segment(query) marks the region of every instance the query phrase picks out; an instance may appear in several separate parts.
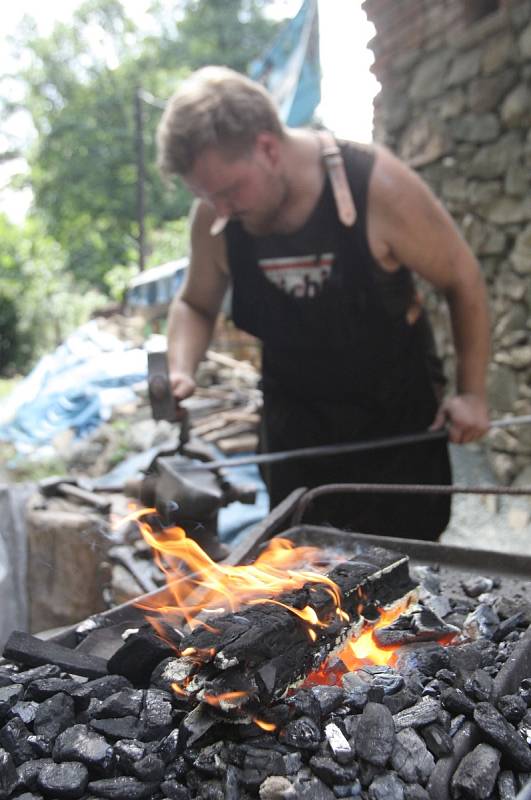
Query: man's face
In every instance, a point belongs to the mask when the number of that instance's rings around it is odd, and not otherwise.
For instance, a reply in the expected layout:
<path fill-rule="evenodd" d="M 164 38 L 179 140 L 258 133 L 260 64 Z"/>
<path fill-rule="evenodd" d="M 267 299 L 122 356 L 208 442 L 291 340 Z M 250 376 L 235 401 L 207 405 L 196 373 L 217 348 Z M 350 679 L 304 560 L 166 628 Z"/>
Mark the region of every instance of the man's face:
<path fill-rule="evenodd" d="M 270 134 L 260 134 L 253 148 L 247 155 L 230 159 L 227 155 L 214 148 L 207 149 L 198 157 L 192 170 L 183 177 L 184 182 L 196 197 L 203 200 L 213 207 L 217 216 L 240 220 L 245 229 L 254 234 L 266 233 L 275 228 L 274 224 L 287 192 L 285 179 L 280 165 L 278 140 Z"/>

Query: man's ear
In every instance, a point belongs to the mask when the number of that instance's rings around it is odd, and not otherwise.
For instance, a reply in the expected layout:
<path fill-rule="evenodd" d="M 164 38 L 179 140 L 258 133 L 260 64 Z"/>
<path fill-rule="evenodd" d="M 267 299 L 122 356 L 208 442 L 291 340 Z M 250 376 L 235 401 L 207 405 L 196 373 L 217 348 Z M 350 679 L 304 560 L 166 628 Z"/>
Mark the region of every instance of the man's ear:
<path fill-rule="evenodd" d="M 280 161 L 281 142 L 278 136 L 272 132 L 267 131 L 263 131 L 257 135 L 255 144 L 257 153 L 261 155 L 267 162 L 273 168 L 277 167 Z"/>

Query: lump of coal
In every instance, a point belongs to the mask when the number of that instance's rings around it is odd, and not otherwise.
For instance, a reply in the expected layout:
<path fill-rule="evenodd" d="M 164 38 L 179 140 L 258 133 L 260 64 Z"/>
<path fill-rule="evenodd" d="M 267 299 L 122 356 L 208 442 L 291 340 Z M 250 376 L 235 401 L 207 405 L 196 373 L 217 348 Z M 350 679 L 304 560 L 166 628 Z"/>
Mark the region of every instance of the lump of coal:
<path fill-rule="evenodd" d="M 153 795 L 157 785 L 150 783 L 142 783 L 138 779 L 131 777 L 116 777 L 118 778 L 104 779 L 90 782 L 88 787 L 93 796 L 103 798 L 107 800 L 123 800 L 124 797 L 130 800 L 145 800 Z"/>
<path fill-rule="evenodd" d="M 58 764 L 50 764 L 43 767 L 39 774 L 38 783 L 39 788 L 47 795 L 51 795 L 58 798 L 78 798 L 83 795 L 87 786 L 89 777 L 87 768 L 84 765 L 77 762 L 65 762 Z"/>
<path fill-rule="evenodd" d="M 413 607 L 401 615 L 388 626 L 375 629 L 373 636 L 379 646 L 398 646 L 414 642 L 427 641 L 436 641 L 447 635 L 460 634 L 460 629 L 455 626 L 447 624 L 431 610 L 419 604 Z"/>
<path fill-rule="evenodd" d="M 453 775 L 451 783 L 453 798 L 470 798 L 474 800 L 486 800 L 491 794 L 494 787 L 499 770 L 500 754 L 496 749 L 487 744 L 481 743 L 463 758 Z"/>
<path fill-rule="evenodd" d="M 524 717 L 527 710 L 527 706 L 523 698 L 518 695 L 513 694 L 511 695 L 505 695 L 499 698 L 497 702 L 498 709 L 509 722 L 516 724 L 520 722 Z"/>
<path fill-rule="evenodd" d="M 291 746 L 302 750 L 315 751 L 318 749 L 321 738 L 321 732 L 319 726 L 309 717 L 301 717 L 290 722 L 286 726 L 280 733 L 279 740 Z"/>
<path fill-rule="evenodd" d="M 69 761 L 78 761 L 95 770 L 100 774 L 105 774 L 112 764 L 113 756 L 113 749 L 102 736 L 92 730 L 85 725 L 77 724 L 67 729 L 57 737 L 53 750 L 53 759 L 58 762 Z"/>
<path fill-rule="evenodd" d="M 496 708 L 489 703 L 479 703 L 474 710 L 474 720 L 489 741 L 502 752 L 510 764 L 522 772 L 531 771 L 531 750 L 527 744 L 514 728 Z"/>
<path fill-rule="evenodd" d="M 425 697 L 414 705 L 400 712 L 393 717 L 395 730 L 399 731 L 409 727 L 412 728 L 418 728 L 436 721 L 440 711 L 440 705 L 438 701 L 430 697 Z"/>
<path fill-rule="evenodd" d="M 328 743 L 336 761 L 340 764 L 349 764 L 354 758 L 354 753 L 348 741 L 338 726 L 332 722 L 325 726 L 325 733 Z"/>
<path fill-rule="evenodd" d="M 472 577 L 466 580 L 462 581 L 461 585 L 467 596 L 475 598 L 484 593 L 491 591 L 495 584 L 494 580 L 488 577 L 482 576 Z"/>
<path fill-rule="evenodd" d="M 493 635 L 500 623 L 499 617 L 491 606 L 483 603 L 480 603 L 477 608 L 466 617 L 463 626 L 464 631 L 470 638 L 475 639 L 481 638 L 491 639 Z"/>
<path fill-rule="evenodd" d="M 0 747 L 4 749 L 11 755 L 16 766 L 24 763 L 25 761 L 33 759 L 35 755 L 33 748 L 29 739 L 31 735 L 29 730 L 20 719 L 14 718 L 6 723 L 0 730 Z"/>
<path fill-rule="evenodd" d="M 59 693 L 44 701 L 39 707 L 36 713 L 33 728 L 35 734 L 43 736 L 53 741 L 59 734 L 74 723 L 75 718 L 74 707 L 74 703 L 71 697 L 63 693 Z"/>
<path fill-rule="evenodd" d="M 430 752 L 437 758 L 445 757 L 453 752 L 453 740 L 440 724 L 436 723 L 432 723 L 422 728 L 420 732 Z"/>
<path fill-rule="evenodd" d="M 488 701 L 490 699 L 492 691 L 493 683 L 492 677 L 482 669 L 478 669 L 465 681 L 464 690 L 469 697 L 478 702 Z"/>
<path fill-rule="evenodd" d="M 454 715 L 465 714 L 463 715 L 471 716 L 474 711 L 474 702 L 467 697 L 461 689 L 451 687 L 441 692 L 441 702 L 444 708 Z"/>
<path fill-rule="evenodd" d="M 345 767 L 338 764 L 334 759 L 324 756 L 316 756 L 311 757 L 309 764 L 313 772 L 317 776 L 329 786 L 332 787 L 336 785 L 347 785 L 353 782 L 357 778 L 358 770 L 357 766 Z"/>
<path fill-rule="evenodd" d="M 18 785 L 19 781 L 18 775 L 12 757 L 7 751 L 0 749 L 0 798 L 8 798 Z"/>
<path fill-rule="evenodd" d="M 363 711 L 356 736 L 356 754 L 372 765 L 379 767 L 384 767 L 390 757 L 393 750 L 395 739 L 395 728 L 392 715 L 385 706 L 376 703 L 368 702 Z"/>
<path fill-rule="evenodd" d="M 403 800 L 404 796 L 404 784 L 395 773 L 392 772 L 376 777 L 372 782 L 369 788 L 368 795 L 369 800 Z"/>
<path fill-rule="evenodd" d="M 438 644 L 427 643 L 424 645 L 406 645 L 399 651 L 396 661 L 395 668 L 405 676 L 413 672 L 418 671 L 429 677 L 434 677 L 437 671 L 448 668 L 450 664 L 448 649 Z"/>
<path fill-rule="evenodd" d="M 130 680 L 133 685 L 141 687 L 148 685 L 151 674 L 160 662 L 174 654 L 174 649 L 157 635 L 149 625 L 130 636 L 109 660 L 107 667 L 110 673 L 124 676 Z"/>
<path fill-rule="evenodd" d="M 324 719 L 333 711 L 337 709 L 342 704 L 345 694 L 342 688 L 335 686 L 327 686 L 322 685 L 318 686 L 312 687 L 311 692 L 317 701 L 319 706 L 322 717 Z"/>
<path fill-rule="evenodd" d="M 391 758 L 393 768 L 406 783 L 418 783 L 425 785 L 435 765 L 434 758 L 427 748 L 425 743 L 412 728 L 407 728 L 397 733 L 394 747 Z"/>

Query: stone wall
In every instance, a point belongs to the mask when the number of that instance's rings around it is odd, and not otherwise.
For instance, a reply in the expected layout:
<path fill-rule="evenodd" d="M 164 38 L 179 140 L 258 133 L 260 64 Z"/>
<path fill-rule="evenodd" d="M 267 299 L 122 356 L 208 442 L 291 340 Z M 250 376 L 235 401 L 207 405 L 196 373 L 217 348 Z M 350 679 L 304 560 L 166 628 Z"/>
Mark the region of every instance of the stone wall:
<path fill-rule="evenodd" d="M 365 0 L 363 7 L 378 32 L 369 45 L 376 55 L 373 70 L 383 87 L 375 102 L 375 140 L 382 142 L 419 172 L 447 207 L 481 263 L 488 286 L 492 319 L 493 355 L 489 371 L 489 396 L 493 418 L 508 414 L 531 414 L 531 0 L 394 0 Z M 499 430 L 489 435 L 487 442 L 490 460 L 501 481 L 531 483 L 531 425 L 511 432 Z M 447 312 L 443 300 L 431 292 L 427 298 L 441 352 L 449 365 L 453 358 Z"/>

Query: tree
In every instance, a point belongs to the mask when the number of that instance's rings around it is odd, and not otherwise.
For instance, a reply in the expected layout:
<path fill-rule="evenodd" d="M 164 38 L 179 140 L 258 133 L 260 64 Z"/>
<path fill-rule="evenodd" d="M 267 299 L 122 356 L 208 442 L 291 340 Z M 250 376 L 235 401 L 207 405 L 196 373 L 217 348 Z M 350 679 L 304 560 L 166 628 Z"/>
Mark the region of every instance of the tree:
<path fill-rule="evenodd" d="M 245 70 L 250 60 L 258 55 L 272 34 L 274 24 L 262 18 L 268 0 L 194 0 L 154 6 L 152 18 L 157 27 L 156 33 L 145 34 L 132 22 L 120 0 L 87 0 L 75 13 L 71 23 L 57 24 L 50 35 L 42 38 L 27 19 L 19 35 L 18 47 L 25 55 L 18 79 L 24 86 L 23 105 L 30 111 L 37 137 L 28 157 L 36 213 L 42 218 L 46 232 L 59 243 L 66 257 L 66 268 L 81 284 L 105 286 L 104 276 L 111 268 L 136 261 L 138 230 L 135 201 L 136 186 L 134 98 L 138 86 L 156 98 L 167 98 L 184 75 L 199 65 L 213 61 Z M 158 101 L 145 107 L 147 229 L 153 230 L 188 213 L 190 197 L 181 185 L 170 190 L 159 178 L 155 163 L 154 133 L 161 113 Z"/>

